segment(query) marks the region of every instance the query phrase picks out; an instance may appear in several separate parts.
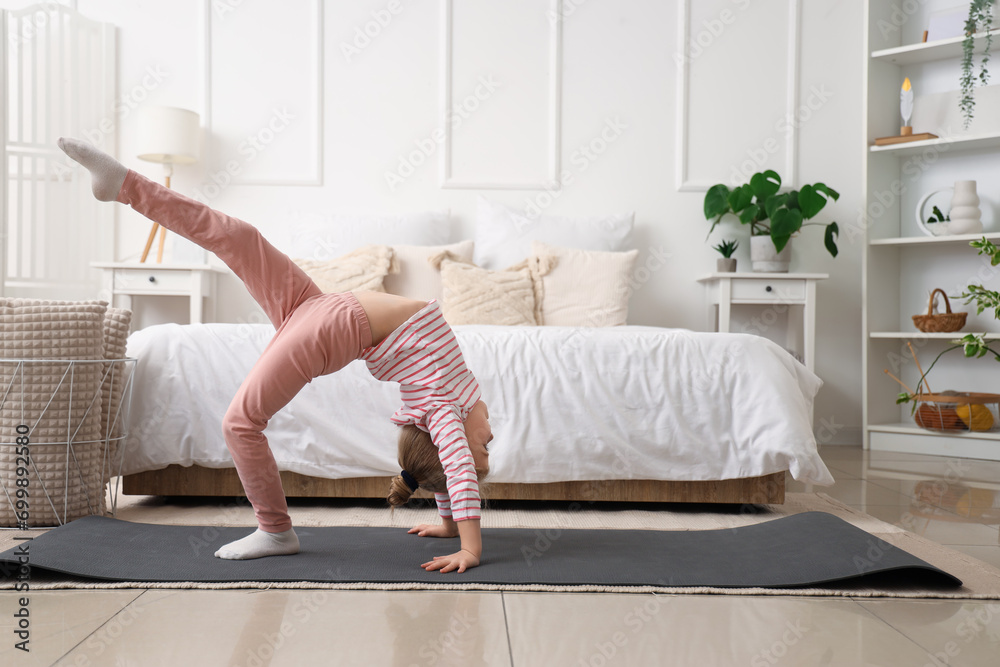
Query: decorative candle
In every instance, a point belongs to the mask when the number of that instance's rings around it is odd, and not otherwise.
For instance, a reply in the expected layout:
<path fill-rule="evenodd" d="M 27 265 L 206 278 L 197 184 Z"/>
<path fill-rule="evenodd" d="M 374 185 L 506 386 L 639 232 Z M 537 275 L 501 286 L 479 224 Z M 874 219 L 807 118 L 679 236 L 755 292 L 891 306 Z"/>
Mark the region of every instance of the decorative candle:
<path fill-rule="evenodd" d="M 913 93 L 911 83 L 908 77 L 903 81 L 900 97 L 900 109 L 903 121 L 903 125 L 901 129 L 901 135 L 908 135 L 912 134 L 912 128 L 909 124 L 913 109 Z"/>

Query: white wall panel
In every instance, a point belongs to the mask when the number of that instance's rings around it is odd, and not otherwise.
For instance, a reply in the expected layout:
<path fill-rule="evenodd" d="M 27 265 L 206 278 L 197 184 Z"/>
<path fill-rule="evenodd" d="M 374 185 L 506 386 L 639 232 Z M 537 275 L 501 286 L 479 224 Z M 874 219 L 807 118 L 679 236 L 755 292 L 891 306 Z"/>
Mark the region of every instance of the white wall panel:
<path fill-rule="evenodd" d="M 547 0 L 506 0 L 502 3 L 485 0 L 442 0 L 442 38 L 441 109 L 446 148 L 442 153 L 442 184 L 446 187 L 493 189 L 541 188 L 557 180 L 559 169 L 560 22 L 555 3 Z"/>
<path fill-rule="evenodd" d="M 265 0 L 245 0 L 239 3 L 208 3 L 209 92 L 210 168 L 223 181 L 230 175 L 233 184 L 288 185 L 319 185 L 322 181 L 322 141 L 323 3 L 319 0 L 286 0 L 279 5 Z"/>
<path fill-rule="evenodd" d="M 796 134 L 793 120 L 798 104 L 798 0 L 774 0 L 763 3 L 746 0 L 681 0 L 679 7 L 680 47 L 674 59 L 681 71 L 678 89 L 678 189 L 700 191 L 718 182 L 737 184 L 746 182 L 754 172 L 774 168 L 790 186 L 796 179 Z"/>

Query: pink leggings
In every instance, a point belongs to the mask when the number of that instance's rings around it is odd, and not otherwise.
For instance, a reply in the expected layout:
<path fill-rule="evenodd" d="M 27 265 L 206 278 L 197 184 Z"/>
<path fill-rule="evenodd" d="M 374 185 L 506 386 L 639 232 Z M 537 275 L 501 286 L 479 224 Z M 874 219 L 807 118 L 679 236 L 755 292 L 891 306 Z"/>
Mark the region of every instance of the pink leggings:
<path fill-rule="evenodd" d="M 236 393 L 222 422 L 224 438 L 261 530 L 280 533 L 292 527 L 277 465 L 263 432 L 270 418 L 289 402 L 313 378 L 334 372 L 356 359 L 372 342 L 368 318 L 352 293 L 322 293 L 315 283 L 292 261 L 263 238 L 255 227 L 175 192 L 130 170 L 118 196 L 118 201 L 217 255 L 242 281 L 276 328 L 276 333 Z"/>

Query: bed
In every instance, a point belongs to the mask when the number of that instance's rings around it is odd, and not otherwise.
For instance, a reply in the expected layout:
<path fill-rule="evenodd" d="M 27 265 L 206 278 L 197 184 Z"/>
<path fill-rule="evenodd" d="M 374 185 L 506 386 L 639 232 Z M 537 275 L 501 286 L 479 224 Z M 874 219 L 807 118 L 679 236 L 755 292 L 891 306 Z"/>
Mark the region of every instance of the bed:
<path fill-rule="evenodd" d="M 754 503 L 783 503 L 786 470 L 794 479 L 827 486 L 834 481 L 818 454 L 811 426 L 813 399 L 822 382 L 782 348 L 762 337 L 639 326 L 595 327 L 455 325 L 455 333 L 489 407 L 493 432 L 489 499 Z M 274 332 L 267 324 L 165 324 L 143 329 L 130 335 L 127 354 L 138 359 L 123 471 L 124 494 L 235 496 L 244 494 L 222 437 L 221 420 L 236 389 Z M 385 497 L 390 475 L 396 474 L 396 428 L 388 419 L 399 403 L 398 384 L 375 381 L 359 360 L 335 374 L 317 378 L 272 419 L 266 431 L 289 497 Z"/>

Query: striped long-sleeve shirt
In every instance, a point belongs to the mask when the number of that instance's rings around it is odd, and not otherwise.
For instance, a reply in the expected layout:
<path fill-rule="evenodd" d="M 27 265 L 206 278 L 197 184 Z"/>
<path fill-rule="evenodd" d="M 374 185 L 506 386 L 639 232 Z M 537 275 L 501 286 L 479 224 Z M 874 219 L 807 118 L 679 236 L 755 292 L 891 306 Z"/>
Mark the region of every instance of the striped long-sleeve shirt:
<path fill-rule="evenodd" d="M 429 433 L 438 450 L 447 481 L 447 493 L 435 493 L 440 515 L 459 521 L 480 518 L 480 500 L 478 480 L 464 427 L 464 421 L 481 396 L 480 386 L 467 367 L 452 329 L 444 319 L 437 300 L 430 302 L 376 346 L 365 350 L 361 357 L 374 377 L 379 380 L 399 382 L 403 405 L 390 418 L 397 425 L 413 424 Z"/>

